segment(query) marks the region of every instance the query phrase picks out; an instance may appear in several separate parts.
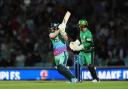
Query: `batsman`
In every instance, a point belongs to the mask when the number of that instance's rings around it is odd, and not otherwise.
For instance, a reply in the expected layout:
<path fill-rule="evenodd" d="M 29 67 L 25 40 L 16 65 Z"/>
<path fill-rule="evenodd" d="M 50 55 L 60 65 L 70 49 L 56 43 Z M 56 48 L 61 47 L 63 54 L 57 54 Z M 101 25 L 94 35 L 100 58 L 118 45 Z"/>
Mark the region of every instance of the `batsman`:
<path fill-rule="evenodd" d="M 49 36 L 52 43 L 53 49 L 54 58 L 56 66 L 57 71 L 72 83 L 76 83 L 77 81 L 77 80 L 73 74 L 71 72 L 66 66 L 68 58 L 68 53 L 69 55 L 67 47 L 68 38 L 67 34 L 65 30 L 66 26 L 66 24 L 70 16 L 70 12 L 67 11 L 67 12 L 64 17 L 64 19 L 61 24 L 55 23 L 51 24 L 51 26 Z"/>
<path fill-rule="evenodd" d="M 88 67 L 88 71 L 89 70 L 92 77 L 92 82 L 96 82 L 100 80 L 99 79 L 96 73 L 95 67 L 93 62 L 94 50 L 94 46 L 93 37 L 91 31 L 86 27 L 88 27 L 88 23 L 86 19 L 81 19 L 78 21 L 78 24 L 80 32 L 79 38 L 81 38 L 76 40 L 77 41 L 71 42 L 70 41 L 69 48 L 70 46 L 71 50 L 76 51 L 80 51 L 79 56 L 81 57 L 80 61 L 81 59 L 80 64 L 82 65 L 86 65 Z"/>

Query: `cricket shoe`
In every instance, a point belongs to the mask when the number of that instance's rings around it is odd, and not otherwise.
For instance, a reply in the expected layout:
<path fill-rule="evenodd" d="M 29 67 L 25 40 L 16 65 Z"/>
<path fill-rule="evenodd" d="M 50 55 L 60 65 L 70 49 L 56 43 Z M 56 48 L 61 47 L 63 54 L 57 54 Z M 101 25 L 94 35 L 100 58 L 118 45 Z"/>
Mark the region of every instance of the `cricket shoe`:
<path fill-rule="evenodd" d="M 78 81 L 76 78 L 72 78 L 71 81 L 71 83 L 77 83 Z"/>
<path fill-rule="evenodd" d="M 92 81 L 93 83 L 100 82 L 100 80 L 98 79 L 93 79 Z"/>
<path fill-rule="evenodd" d="M 66 83 L 71 83 L 71 81 L 66 81 Z"/>

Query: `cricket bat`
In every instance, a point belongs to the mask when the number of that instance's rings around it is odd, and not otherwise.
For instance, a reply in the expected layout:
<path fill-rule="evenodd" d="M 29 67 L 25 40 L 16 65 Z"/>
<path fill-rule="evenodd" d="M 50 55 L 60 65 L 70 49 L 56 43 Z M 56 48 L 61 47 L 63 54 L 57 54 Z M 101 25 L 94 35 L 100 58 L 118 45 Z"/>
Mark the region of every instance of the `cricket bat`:
<path fill-rule="evenodd" d="M 62 22 L 58 27 L 60 30 L 60 34 L 62 35 L 66 35 L 67 33 L 65 31 L 66 25 L 68 21 L 71 14 L 69 11 L 67 11 L 64 17 Z"/>
<path fill-rule="evenodd" d="M 62 24 L 65 24 L 66 25 L 68 21 L 71 14 L 69 11 L 67 11 L 63 19 Z"/>

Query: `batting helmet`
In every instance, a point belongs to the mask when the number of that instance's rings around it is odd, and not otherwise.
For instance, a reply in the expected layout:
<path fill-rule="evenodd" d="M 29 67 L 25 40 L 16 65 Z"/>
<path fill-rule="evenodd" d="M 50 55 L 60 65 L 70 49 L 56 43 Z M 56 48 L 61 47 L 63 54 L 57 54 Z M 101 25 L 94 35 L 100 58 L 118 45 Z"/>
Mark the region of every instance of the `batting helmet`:
<path fill-rule="evenodd" d="M 50 29 L 54 30 L 58 28 L 59 24 L 60 23 L 51 23 Z"/>

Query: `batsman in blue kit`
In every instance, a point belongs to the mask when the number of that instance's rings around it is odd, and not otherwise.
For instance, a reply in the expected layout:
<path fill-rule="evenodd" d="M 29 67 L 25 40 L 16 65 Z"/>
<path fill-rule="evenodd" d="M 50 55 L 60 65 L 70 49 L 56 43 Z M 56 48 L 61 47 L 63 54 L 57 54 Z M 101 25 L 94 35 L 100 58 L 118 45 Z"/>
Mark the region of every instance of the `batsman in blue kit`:
<path fill-rule="evenodd" d="M 61 74 L 67 79 L 71 82 L 76 83 L 77 81 L 77 80 L 74 75 L 70 72 L 70 70 L 66 68 L 67 61 L 68 59 L 68 54 L 69 56 L 67 49 L 67 44 L 66 44 L 68 40 L 67 33 L 65 31 L 66 25 L 64 24 L 60 24 L 60 25 L 56 23 L 52 23 L 50 30 L 50 32 L 49 36 L 53 46 L 53 51 L 55 63 L 57 67 L 57 71 Z"/>

